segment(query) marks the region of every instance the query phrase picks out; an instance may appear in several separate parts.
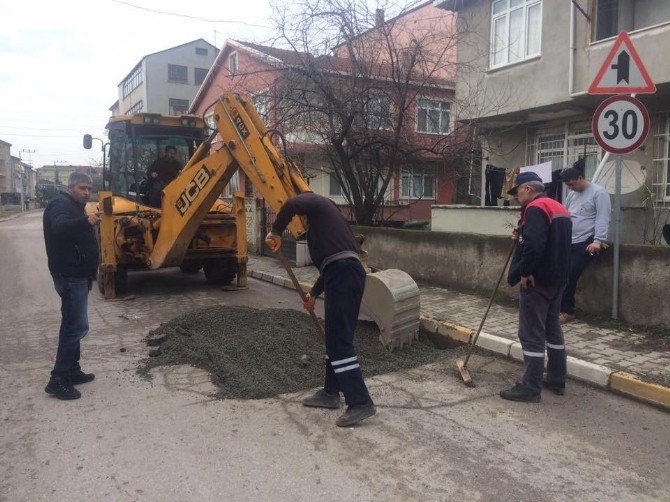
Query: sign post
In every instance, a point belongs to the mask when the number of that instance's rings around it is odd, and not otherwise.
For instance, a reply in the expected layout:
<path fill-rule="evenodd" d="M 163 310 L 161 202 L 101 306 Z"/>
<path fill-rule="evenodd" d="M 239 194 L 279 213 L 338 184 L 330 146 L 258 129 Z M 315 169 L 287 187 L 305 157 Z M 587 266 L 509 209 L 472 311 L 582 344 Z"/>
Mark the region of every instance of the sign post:
<path fill-rule="evenodd" d="M 615 154 L 615 188 L 614 207 L 615 227 L 613 261 L 612 319 L 618 319 L 618 301 L 619 279 L 621 227 L 621 182 L 623 163 L 622 154 L 630 153 L 640 147 L 644 142 L 649 132 L 650 120 L 648 112 L 642 103 L 633 97 L 623 95 L 611 97 L 602 102 L 595 112 L 592 122 L 592 128 L 595 140 L 605 151 Z"/>
<path fill-rule="evenodd" d="M 632 96 L 626 96 L 621 94 L 637 94 L 656 93 L 656 88 L 639 56 L 626 32 L 621 32 L 587 92 L 592 95 L 605 94 L 620 94 L 607 99 L 599 105 L 593 117 L 592 128 L 595 140 L 605 151 L 615 154 L 615 187 L 614 208 L 615 226 L 613 262 L 612 319 L 618 319 L 618 312 L 621 226 L 621 193 L 623 161 L 622 155 L 634 151 L 643 144 L 649 132 L 650 120 L 648 112 L 643 104 Z"/>

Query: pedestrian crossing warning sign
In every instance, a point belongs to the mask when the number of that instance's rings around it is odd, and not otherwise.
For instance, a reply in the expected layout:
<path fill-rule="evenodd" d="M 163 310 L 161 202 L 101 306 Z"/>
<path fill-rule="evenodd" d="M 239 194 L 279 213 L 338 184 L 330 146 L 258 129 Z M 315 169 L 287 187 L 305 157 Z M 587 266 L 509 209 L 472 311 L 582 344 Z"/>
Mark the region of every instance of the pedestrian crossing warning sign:
<path fill-rule="evenodd" d="M 656 88 L 632 43 L 626 32 L 621 32 L 606 59 L 588 90 L 588 94 L 648 94 L 656 92 Z"/>

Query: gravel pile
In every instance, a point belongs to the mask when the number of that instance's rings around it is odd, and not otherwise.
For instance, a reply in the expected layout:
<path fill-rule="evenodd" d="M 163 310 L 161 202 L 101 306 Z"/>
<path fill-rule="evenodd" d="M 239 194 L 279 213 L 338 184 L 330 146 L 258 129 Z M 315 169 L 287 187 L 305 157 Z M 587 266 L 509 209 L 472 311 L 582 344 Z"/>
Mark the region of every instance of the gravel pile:
<path fill-rule="evenodd" d="M 146 340 L 161 344 L 151 352 L 153 356 L 143 361 L 139 372 L 147 376 L 150 369 L 157 366 L 189 364 L 206 370 L 212 375 L 212 382 L 220 388 L 219 397 L 255 399 L 266 398 L 323 385 L 324 371 L 324 347 L 317 338 L 311 318 L 305 313 L 290 309 L 254 309 L 245 307 L 217 306 L 193 311 L 175 318 L 150 333 Z M 418 366 L 432 362 L 446 354 L 428 341 L 421 339 L 400 351 L 388 352 L 378 340 L 379 333 L 375 323 L 359 322 L 356 333 L 355 343 L 365 377 Z"/>

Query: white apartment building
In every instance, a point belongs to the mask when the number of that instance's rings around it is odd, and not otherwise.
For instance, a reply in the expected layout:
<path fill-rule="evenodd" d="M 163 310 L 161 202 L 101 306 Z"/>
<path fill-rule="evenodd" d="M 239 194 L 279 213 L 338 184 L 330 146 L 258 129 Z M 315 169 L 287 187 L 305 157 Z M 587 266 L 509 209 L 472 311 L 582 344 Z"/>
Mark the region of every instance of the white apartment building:
<path fill-rule="evenodd" d="M 218 49 L 201 38 L 193 41 L 145 56 L 134 66 L 118 85 L 118 100 L 108 109 L 115 115 L 148 112 L 176 115 L 186 113 L 193 99 L 216 57 Z"/>

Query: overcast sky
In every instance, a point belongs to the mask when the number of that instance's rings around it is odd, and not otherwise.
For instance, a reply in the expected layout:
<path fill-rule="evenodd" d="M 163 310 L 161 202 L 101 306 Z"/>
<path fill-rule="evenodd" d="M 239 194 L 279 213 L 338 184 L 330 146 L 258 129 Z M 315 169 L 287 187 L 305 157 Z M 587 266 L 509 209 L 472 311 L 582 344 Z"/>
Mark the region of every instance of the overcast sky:
<path fill-rule="evenodd" d="M 220 48 L 226 38 L 234 38 L 263 43 L 269 35 L 270 9 L 267 0 L 123 0 L 61 0 L 18 0 L 2 3 L 0 44 L 0 139 L 12 144 L 11 154 L 32 161 L 34 168 L 57 163 L 74 164 L 88 164 L 91 158 L 101 158 L 98 142 L 94 142 L 94 150 L 83 150 L 81 137 L 87 132 L 104 140 L 104 127 L 110 115 L 109 108 L 118 98 L 117 85 L 143 56 L 199 38 L 204 39 Z M 208 22 L 182 16 L 192 16 L 218 21 Z M 180 16 L 157 13 L 152 10 L 184 15 Z M 32 154 L 21 150 L 36 150 Z"/>

